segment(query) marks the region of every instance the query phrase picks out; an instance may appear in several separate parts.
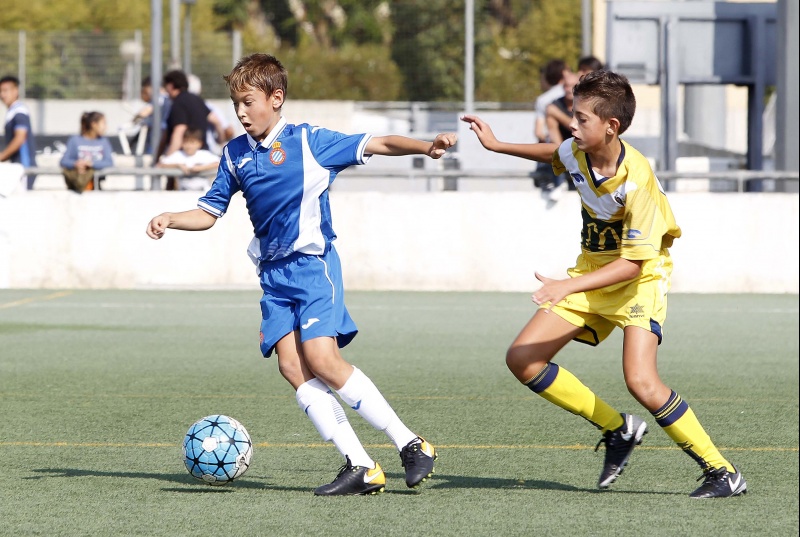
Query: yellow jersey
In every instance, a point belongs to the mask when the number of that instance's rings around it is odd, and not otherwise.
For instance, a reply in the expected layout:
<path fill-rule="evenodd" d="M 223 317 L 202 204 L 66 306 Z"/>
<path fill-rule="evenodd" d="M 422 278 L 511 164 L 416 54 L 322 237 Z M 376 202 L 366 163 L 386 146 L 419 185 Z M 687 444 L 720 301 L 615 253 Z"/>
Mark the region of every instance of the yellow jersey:
<path fill-rule="evenodd" d="M 612 177 L 604 177 L 593 170 L 588 155 L 579 149 L 571 137 L 562 143 L 554 154 L 552 165 L 556 175 L 568 172 L 581 198 L 583 219 L 581 241 L 584 257 L 593 264 L 601 267 L 620 257 L 631 260 L 646 260 L 669 254 L 667 250 L 681 234 L 663 188 L 646 158 L 633 147 L 620 139 L 622 147 L 616 174 Z"/>

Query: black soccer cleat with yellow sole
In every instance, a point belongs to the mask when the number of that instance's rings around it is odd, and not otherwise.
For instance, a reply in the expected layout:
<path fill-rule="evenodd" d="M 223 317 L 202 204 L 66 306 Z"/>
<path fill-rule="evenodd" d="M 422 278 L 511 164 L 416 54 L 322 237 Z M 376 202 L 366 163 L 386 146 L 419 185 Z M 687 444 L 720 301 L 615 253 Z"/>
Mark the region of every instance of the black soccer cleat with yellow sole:
<path fill-rule="evenodd" d="M 314 490 L 314 494 L 318 496 L 373 495 L 385 491 L 385 475 L 380 465 L 376 462 L 374 468 L 369 468 L 362 466 L 353 466 L 348 456 L 346 458 L 346 464 L 340 468 L 339 472 L 334 480 L 330 483 L 319 487 Z"/>

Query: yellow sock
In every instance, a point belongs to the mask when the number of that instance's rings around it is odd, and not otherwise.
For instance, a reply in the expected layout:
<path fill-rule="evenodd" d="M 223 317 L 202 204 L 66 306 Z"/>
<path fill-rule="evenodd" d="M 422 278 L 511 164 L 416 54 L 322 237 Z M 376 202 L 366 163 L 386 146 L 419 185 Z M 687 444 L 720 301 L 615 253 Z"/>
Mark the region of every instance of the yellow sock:
<path fill-rule="evenodd" d="M 553 363 L 548 363 L 535 377 L 525 384 L 533 391 L 552 403 L 572 413 L 583 417 L 600 429 L 604 433 L 610 430 L 614 430 L 623 425 L 624 421 L 620 413 L 597 396 L 568 371 Z"/>
<path fill-rule="evenodd" d="M 652 413 L 657 422 L 672 439 L 691 457 L 704 469 L 725 467 L 730 473 L 735 471 L 733 465 L 724 458 L 713 443 L 690 407 L 679 395 L 672 391 L 670 398 L 660 409 Z"/>

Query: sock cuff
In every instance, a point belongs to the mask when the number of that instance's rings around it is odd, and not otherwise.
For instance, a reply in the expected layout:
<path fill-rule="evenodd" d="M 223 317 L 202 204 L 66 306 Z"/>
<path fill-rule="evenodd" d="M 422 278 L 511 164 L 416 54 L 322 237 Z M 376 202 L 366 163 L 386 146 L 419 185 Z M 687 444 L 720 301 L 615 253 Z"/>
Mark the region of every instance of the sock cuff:
<path fill-rule="evenodd" d="M 674 391 L 671 391 L 670 396 L 665 404 L 657 410 L 651 413 L 660 427 L 665 427 L 671 425 L 679 419 L 688 411 L 689 407 L 687 403 Z"/>
<path fill-rule="evenodd" d="M 354 366 L 353 367 L 353 371 L 351 375 L 344 384 L 337 392 L 344 402 L 351 406 L 352 406 L 362 399 L 364 382 L 371 383 L 369 379 L 361 370 Z"/>
<path fill-rule="evenodd" d="M 525 383 L 530 389 L 536 393 L 540 393 L 542 392 L 552 385 L 559 372 L 559 366 L 549 361 L 538 374 L 534 376 L 531 380 Z"/>
<path fill-rule="evenodd" d="M 296 393 L 296 399 L 298 404 L 303 411 L 306 412 L 308 407 L 316 400 L 328 396 L 331 392 L 328 386 L 318 378 L 314 378 L 298 386 Z"/>

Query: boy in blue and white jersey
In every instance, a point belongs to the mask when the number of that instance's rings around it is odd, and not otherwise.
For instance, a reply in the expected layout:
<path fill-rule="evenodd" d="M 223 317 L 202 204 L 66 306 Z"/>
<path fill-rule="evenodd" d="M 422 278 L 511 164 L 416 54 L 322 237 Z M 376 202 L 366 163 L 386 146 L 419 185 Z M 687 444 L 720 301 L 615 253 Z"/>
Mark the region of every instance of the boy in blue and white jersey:
<path fill-rule="evenodd" d="M 373 154 L 388 155 L 424 154 L 439 159 L 456 141 L 455 133 L 439 134 L 432 143 L 400 136 L 347 135 L 306 124 L 291 125 L 280 115 L 287 88 L 287 73 L 281 63 L 269 54 L 254 54 L 241 59 L 226 78 L 236 114 L 246 133 L 226 144 L 214 184 L 198 202 L 198 208 L 180 213 L 164 213 L 151 219 L 146 233 L 153 239 L 161 238 L 166 229 L 207 230 L 226 212 L 233 195 L 242 191 L 255 235 L 247 251 L 257 266 L 262 289 L 260 349 L 265 357 L 277 352 L 280 373 L 295 388 L 298 405 L 307 414 L 324 440 L 333 442 L 346 461 L 333 482 L 314 489 L 317 495 L 369 495 L 385 490 L 385 476 L 380 465 L 367 454 L 332 391 L 377 429 L 386 433 L 399 451 L 407 486 L 416 487 L 432 474 L 437 453 L 432 445 L 405 426 L 374 384 L 362 371 L 345 361 L 338 350 L 353 339 L 358 331 L 345 306 L 340 261 L 332 242 L 336 237 L 332 226 L 328 190 L 338 172 L 352 165 L 365 164 Z"/>
<path fill-rule="evenodd" d="M 26 105 L 19 100 L 19 80 L 11 75 L 0 78 L 0 99 L 7 107 L 4 124 L 5 136 L 5 146 L 0 153 L 0 162 L 6 161 L 20 164 L 25 167 L 36 167 L 36 152 L 35 139 L 31 128 L 30 113 Z M 27 189 L 32 190 L 36 175 L 28 175 L 27 180 Z"/>
<path fill-rule="evenodd" d="M 623 330 L 622 366 L 628 390 L 666 433 L 703 471 L 703 484 L 689 495 L 693 498 L 715 498 L 737 496 L 746 492 L 748 487 L 740 471 L 720 453 L 686 401 L 662 381 L 657 370 L 657 350 L 662 340 L 673 264 L 669 249 L 681 233 L 667 198 L 646 158 L 619 137 L 631 124 L 637 102 L 626 77 L 603 69 L 585 74 L 573 90 L 573 115 L 570 125 L 571 137 L 561 143 L 517 144 L 498 141 L 487 124 L 474 115 L 462 117 L 488 150 L 552 164 L 555 174 L 568 173 L 580 197 L 582 218 L 581 253 L 565 279 L 554 279 L 535 273 L 542 285 L 531 297 L 540 307 L 512 343 L 506 354 L 506 364 L 518 381 L 549 402 L 586 419 L 604 434 L 599 443 L 606 443 L 605 460 L 597 486 L 605 490 L 620 476 L 634 450 L 648 431 L 648 425 L 641 417 L 617 411 L 565 368 L 551 361 L 571 339 L 594 346 L 604 341 L 616 326 Z"/>

